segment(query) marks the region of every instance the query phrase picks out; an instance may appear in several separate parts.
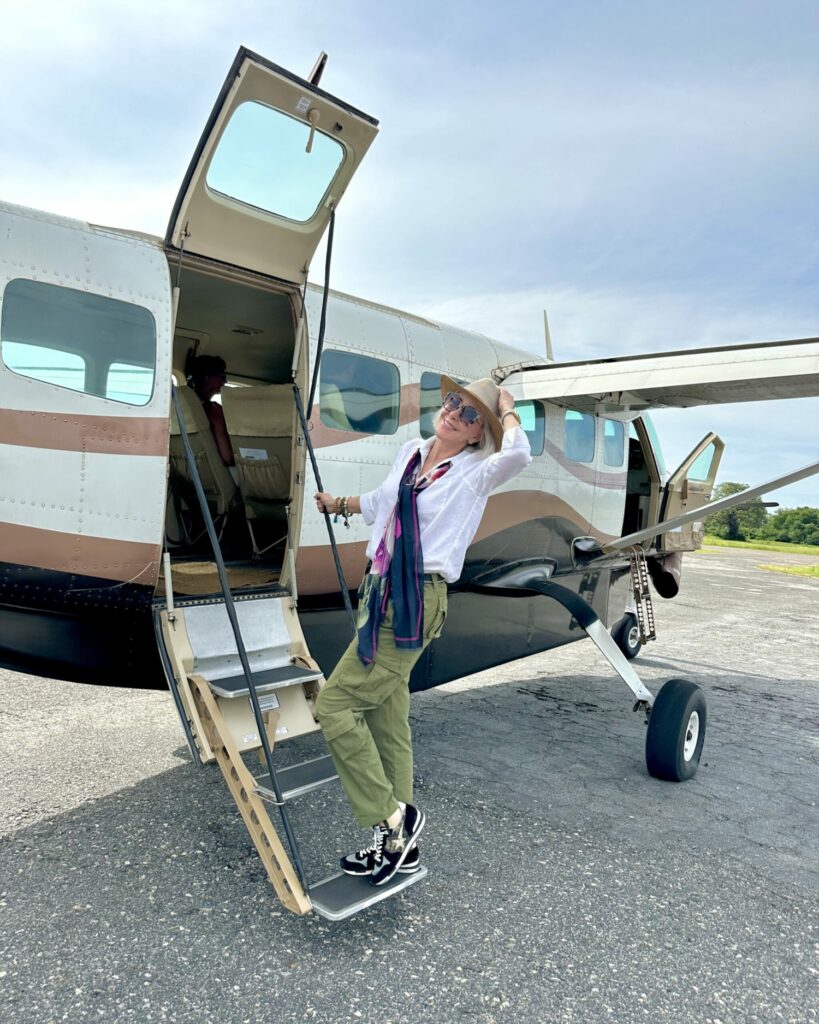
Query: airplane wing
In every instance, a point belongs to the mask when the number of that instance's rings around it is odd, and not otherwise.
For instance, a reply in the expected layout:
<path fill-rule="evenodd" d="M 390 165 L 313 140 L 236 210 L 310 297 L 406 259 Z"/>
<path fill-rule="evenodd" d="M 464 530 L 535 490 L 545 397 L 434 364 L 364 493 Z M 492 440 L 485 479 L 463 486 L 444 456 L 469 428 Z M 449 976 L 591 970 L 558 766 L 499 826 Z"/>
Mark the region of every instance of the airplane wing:
<path fill-rule="evenodd" d="M 546 401 L 576 411 L 634 423 L 637 438 L 641 436 L 641 415 L 647 410 L 819 396 L 819 339 L 812 338 L 563 363 L 526 362 L 498 368 L 492 376 L 518 399 Z M 706 516 L 728 506 L 720 502 L 708 507 L 724 444 L 714 433 L 706 436 L 665 484 L 655 468 L 652 479 L 652 498 L 640 529 L 601 549 L 591 544 L 595 558 L 656 538 L 656 550 L 666 552 L 692 550 L 698 546 L 695 533 Z M 736 497 L 730 504 L 738 504 L 819 471 L 819 463 Z M 643 451 L 650 453 L 651 443 L 643 437 Z"/>
<path fill-rule="evenodd" d="M 499 368 L 492 372 L 496 382 L 509 389 L 516 399 L 540 399 L 580 411 L 602 414 L 613 419 L 632 420 L 646 410 L 819 396 L 819 338 L 812 338 L 670 352 L 563 363 L 525 362 Z"/>

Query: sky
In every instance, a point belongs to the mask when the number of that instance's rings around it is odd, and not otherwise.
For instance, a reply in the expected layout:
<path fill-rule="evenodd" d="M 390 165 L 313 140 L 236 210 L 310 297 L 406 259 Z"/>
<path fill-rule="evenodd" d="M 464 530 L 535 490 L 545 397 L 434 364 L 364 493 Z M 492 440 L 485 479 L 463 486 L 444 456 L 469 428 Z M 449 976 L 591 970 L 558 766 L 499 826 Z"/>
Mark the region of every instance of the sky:
<path fill-rule="evenodd" d="M 819 335 L 819 7 L 814 0 L 690 0 L 685 5 L 653 0 L 613 0 L 402 3 L 175 0 L 167 2 L 0 0 L 3 30 L 0 40 L 0 199 L 87 220 L 163 235 L 183 174 L 236 51 L 242 43 L 297 74 L 307 75 L 321 49 L 330 54 L 321 87 L 380 119 L 381 131 L 339 207 L 333 258 L 334 288 L 480 332 L 543 354 L 543 309 L 547 310 L 558 361 Z M 712 428 L 727 442 L 719 479 L 755 484 L 819 459 L 819 398 L 658 412 L 655 418 L 670 469 Z M 784 506 L 819 505 L 819 476 L 770 495 Z M 323 261 L 318 255 L 311 278 L 321 280 Z"/>

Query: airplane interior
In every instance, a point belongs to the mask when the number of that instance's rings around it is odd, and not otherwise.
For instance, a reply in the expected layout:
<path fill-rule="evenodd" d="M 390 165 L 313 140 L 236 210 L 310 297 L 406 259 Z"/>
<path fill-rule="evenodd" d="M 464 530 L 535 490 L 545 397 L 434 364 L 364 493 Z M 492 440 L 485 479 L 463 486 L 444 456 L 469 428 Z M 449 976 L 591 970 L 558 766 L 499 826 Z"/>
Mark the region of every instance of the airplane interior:
<path fill-rule="evenodd" d="M 288 533 L 288 510 L 292 493 L 294 441 L 297 420 L 291 380 L 295 340 L 295 317 L 291 296 L 234 271 L 218 275 L 211 270 L 185 264 L 179 277 L 180 297 L 173 351 L 174 374 L 186 427 L 208 503 L 224 553 L 238 586 L 274 584 L 285 557 Z M 166 515 L 166 544 L 174 565 L 174 588 L 215 590 L 215 574 L 204 567 L 212 562 L 211 549 L 186 458 L 177 416 L 171 417 L 169 488 Z M 227 467 L 221 458 L 202 403 L 185 378 L 193 357 L 205 353 L 225 359 L 227 382 L 219 395 L 236 465 Z M 202 565 L 199 581 L 193 568 Z"/>

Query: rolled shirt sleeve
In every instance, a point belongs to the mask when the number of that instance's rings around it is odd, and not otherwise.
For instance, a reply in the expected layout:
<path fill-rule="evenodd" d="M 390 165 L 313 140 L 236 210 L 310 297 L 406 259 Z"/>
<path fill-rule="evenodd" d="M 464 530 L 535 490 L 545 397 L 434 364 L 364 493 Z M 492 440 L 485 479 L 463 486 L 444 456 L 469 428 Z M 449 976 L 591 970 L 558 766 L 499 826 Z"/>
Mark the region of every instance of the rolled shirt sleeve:
<path fill-rule="evenodd" d="M 532 461 L 531 449 L 527 434 L 518 425 L 515 429 L 504 431 L 501 449 L 483 461 L 473 481 L 473 485 L 479 494 L 488 495 L 491 491 L 512 479 Z"/>

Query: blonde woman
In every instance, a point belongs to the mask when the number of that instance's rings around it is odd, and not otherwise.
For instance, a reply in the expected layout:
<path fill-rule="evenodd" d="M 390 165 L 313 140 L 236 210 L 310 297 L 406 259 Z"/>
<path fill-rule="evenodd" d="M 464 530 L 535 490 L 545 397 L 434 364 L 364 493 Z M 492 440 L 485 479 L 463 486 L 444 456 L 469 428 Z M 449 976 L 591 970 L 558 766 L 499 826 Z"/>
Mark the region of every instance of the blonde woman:
<path fill-rule="evenodd" d="M 442 407 L 435 419 L 435 435 L 427 440 L 416 439 L 402 446 L 390 473 L 378 489 L 359 496 L 339 498 L 322 491 L 315 495 L 318 510 L 344 515 L 361 514 L 373 530 L 367 553 L 372 562 L 360 588 L 357 633 L 319 694 L 316 709 L 335 765 L 358 823 L 373 830 L 372 844 L 341 859 L 343 872 L 370 877 L 373 885 L 384 885 L 398 872 L 415 872 L 420 864 L 417 839 L 425 823 L 424 813 L 413 804 L 413 766 L 409 711 L 409 676 L 424 648 L 441 633 L 446 616 L 448 584 L 459 579 L 467 549 L 477 531 L 490 491 L 513 478 L 531 461 L 530 447 L 511 395 L 487 378 L 463 387 L 442 374 Z"/>

